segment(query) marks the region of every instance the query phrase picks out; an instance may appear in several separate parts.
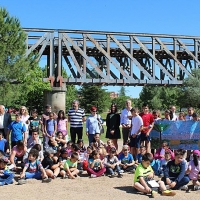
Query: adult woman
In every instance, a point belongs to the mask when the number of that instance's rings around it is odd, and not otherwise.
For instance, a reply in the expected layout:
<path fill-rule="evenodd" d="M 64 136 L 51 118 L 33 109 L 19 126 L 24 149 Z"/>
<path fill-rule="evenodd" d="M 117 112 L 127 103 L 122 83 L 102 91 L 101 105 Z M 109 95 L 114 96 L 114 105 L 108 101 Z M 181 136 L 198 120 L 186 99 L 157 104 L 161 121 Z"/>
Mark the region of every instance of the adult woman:
<path fill-rule="evenodd" d="M 28 128 L 29 124 L 27 122 L 30 116 L 29 116 L 27 108 L 25 106 L 21 106 L 20 109 L 20 111 L 19 111 L 21 115 L 21 120 L 26 127 L 26 138 L 29 138 L 27 137 L 28 135 Z"/>
<path fill-rule="evenodd" d="M 90 110 L 91 111 L 91 115 L 89 116 L 88 117 L 86 121 L 86 135 L 88 136 L 89 144 L 90 145 L 93 141 L 95 133 L 100 133 L 100 130 L 98 124 L 98 120 L 96 116 L 97 108 L 94 106 L 92 106 Z"/>
<path fill-rule="evenodd" d="M 111 112 L 107 114 L 106 121 L 107 130 L 106 133 L 106 138 L 112 139 L 113 143 L 117 150 L 118 150 L 118 145 L 117 140 L 121 138 L 119 126 L 120 126 L 120 116 L 117 112 L 117 105 L 113 103 L 111 106 Z"/>
<path fill-rule="evenodd" d="M 13 147 L 11 151 L 10 159 L 11 165 L 12 163 L 15 169 L 16 167 L 16 161 L 21 161 L 21 162 L 23 161 L 23 157 L 27 150 L 27 148 L 25 146 L 23 141 L 18 141 L 16 146 Z"/>

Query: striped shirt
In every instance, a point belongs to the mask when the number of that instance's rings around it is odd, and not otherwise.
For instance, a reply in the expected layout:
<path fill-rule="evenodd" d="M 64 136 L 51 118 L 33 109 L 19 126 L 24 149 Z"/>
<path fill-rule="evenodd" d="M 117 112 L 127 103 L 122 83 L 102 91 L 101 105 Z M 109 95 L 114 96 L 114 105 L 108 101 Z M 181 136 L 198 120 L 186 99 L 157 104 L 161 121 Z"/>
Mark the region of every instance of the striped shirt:
<path fill-rule="evenodd" d="M 83 109 L 79 108 L 77 109 L 79 110 L 74 110 L 72 107 L 68 112 L 68 117 L 70 117 L 70 127 L 72 128 L 76 128 L 83 127 L 83 122 L 82 120 L 84 116 L 85 118 L 85 113 Z"/>

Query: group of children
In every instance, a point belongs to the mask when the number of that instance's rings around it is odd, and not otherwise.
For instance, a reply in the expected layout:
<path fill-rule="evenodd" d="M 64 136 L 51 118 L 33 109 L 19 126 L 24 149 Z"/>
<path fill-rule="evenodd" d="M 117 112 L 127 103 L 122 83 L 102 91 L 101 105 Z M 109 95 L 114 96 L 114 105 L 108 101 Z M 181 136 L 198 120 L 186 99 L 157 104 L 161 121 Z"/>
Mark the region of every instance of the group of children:
<path fill-rule="evenodd" d="M 24 166 L 20 175 L 19 184 L 25 184 L 27 179 L 33 178 L 42 180 L 42 182 L 47 183 L 55 179 L 59 176 L 63 179 L 69 178 L 70 179 L 74 179 L 84 171 L 87 171 L 89 177 L 94 178 L 107 174 L 109 178 L 119 177 L 119 178 L 123 177 L 123 173 L 129 173 L 134 174 L 134 182 L 133 187 L 140 192 L 151 194 L 154 198 L 160 190 L 162 195 L 167 196 L 174 196 L 176 193 L 172 190 L 176 189 L 189 190 L 187 185 L 191 179 L 194 186 L 194 190 L 199 190 L 200 188 L 199 176 L 200 168 L 200 160 L 199 162 L 200 152 L 197 150 L 193 151 L 189 162 L 186 161 L 185 156 L 186 151 L 181 149 L 175 151 L 175 155 L 169 148 L 168 144 L 165 141 L 162 145 L 161 149 L 158 149 L 155 155 L 146 152 L 146 148 L 143 146 L 140 147 L 140 152 L 135 160 L 130 152 L 130 147 L 127 145 L 123 145 L 121 153 L 117 151 L 112 142 L 112 140 L 108 140 L 106 145 L 101 141 L 99 134 L 95 134 L 93 142 L 86 149 L 83 143 L 83 140 L 79 140 L 77 144 L 73 144 L 70 140 L 67 144 L 60 148 L 58 144 L 55 149 L 50 147 L 45 149 L 43 159 L 38 159 L 39 155 L 39 152 L 36 147 L 32 147 L 24 159 Z M 1 151 L 0 158 L 0 185 L 11 184 L 13 183 L 14 174 L 7 165 L 9 162 L 3 151 Z M 155 174 L 161 177 L 161 181 L 155 181 L 154 176 Z"/>

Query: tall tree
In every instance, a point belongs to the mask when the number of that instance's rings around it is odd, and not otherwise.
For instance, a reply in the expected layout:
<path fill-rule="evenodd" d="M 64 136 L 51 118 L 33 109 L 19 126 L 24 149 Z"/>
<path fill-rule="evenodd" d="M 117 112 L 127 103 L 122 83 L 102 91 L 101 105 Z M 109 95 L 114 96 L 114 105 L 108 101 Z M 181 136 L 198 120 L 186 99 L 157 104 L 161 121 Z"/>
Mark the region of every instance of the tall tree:
<path fill-rule="evenodd" d="M 30 54 L 27 58 L 25 54 L 26 52 L 26 36 L 25 32 L 21 28 L 19 20 L 15 17 L 11 17 L 5 8 L 0 8 L 0 82 L 1 92 L 3 91 L 1 98 L 1 103 L 6 105 L 6 104 L 10 103 L 10 99 L 16 99 L 22 95 L 19 91 L 21 84 L 25 84 L 25 79 L 29 74 L 29 70 L 33 69 L 37 64 L 34 54 Z M 10 85 L 13 83 L 21 83 L 14 86 Z"/>
<path fill-rule="evenodd" d="M 184 84 L 182 88 L 180 89 L 179 93 L 180 95 L 179 102 L 181 105 L 181 107 L 185 107 L 192 106 L 198 108 L 200 108 L 200 69 L 196 69 L 192 71 L 192 76 L 189 77 L 184 80 Z"/>
<path fill-rule="evenodd" d="M 121 86 L 119 93 L 119 96 L 126 96 L 126 90 L 124 86 Z"/>
<path fill-rule="evenodd" d="M 108 94 L 104 88 L 103 90 L 101 86 L 89 85 L 83 85 L 79 91 L 80 99 L 81 106 L 88 112 L 90 111 L 91 106 L 95 106 L 99 109 L 98 110 L 100 113 L 104 111 L 108 108 L 110 104 L 110 100 L 109 93 Z"/>

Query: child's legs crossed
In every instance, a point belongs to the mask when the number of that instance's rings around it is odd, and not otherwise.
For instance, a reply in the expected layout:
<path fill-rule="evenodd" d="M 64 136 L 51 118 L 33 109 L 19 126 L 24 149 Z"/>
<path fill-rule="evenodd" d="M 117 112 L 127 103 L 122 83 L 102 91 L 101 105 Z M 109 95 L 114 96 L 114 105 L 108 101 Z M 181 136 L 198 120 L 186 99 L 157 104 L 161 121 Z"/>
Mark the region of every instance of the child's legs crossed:
<path fill-rule="evenodd" d="M 103 168 L 99 170 L 96 174 L 97 177 L 102 175 L 102 174 L 106 172 L 106 168 Z"/>
<path fill-rule="evenodd" d="M 39 179 L 37 180 L 42 179 L 42 172 L 38 171 L 36 172 L 31 173 L 29 172 L 25 172 L 25 175 L 26 179 L 31 179 L 32 178 L 37 179 Z"/>

